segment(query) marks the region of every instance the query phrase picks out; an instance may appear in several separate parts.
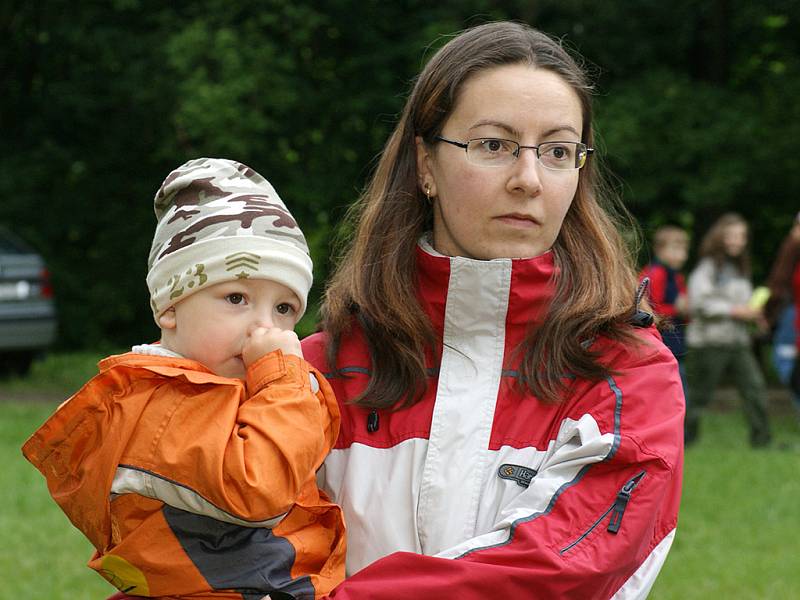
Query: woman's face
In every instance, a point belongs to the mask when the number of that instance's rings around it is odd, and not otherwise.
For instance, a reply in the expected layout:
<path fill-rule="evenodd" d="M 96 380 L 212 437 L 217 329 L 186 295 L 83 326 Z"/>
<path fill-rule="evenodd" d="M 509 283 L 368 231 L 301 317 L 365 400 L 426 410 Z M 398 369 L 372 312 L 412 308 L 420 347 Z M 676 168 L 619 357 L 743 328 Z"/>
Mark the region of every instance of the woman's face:
<path fill-rule="evenodd" d="M 541 166 L 533 149 L 522 149 L 516 162 L 506 166 L 481 166 L 470 163 L 463 148 L 440 142 L 431 147 L 417 139 L 418 169 L 423 190 L 428 186 L 433 205 L 433 246 L 441 254 L 487 260 L 497 258 L 527 258 L 540 255 L 551 248 L 557 237 L 578 185 L 578 170 L 557 171 Z M 471 77 L 463 86 L 454 108 L 442 130 L 441 137 L 462 142 L 475 138 L 489 137 L 509 139 L 524 145 L 537 145 L 549 141 L 580 141 L 583 123 L 581 106 L 578 96 L 562 78 L 553 72 L 520 63 L 487 69 Z"/>
<path fill-rule="evenodd" d="M 741 255 L 747 244 L 747 238 L 748 234 L 746 225 L 742 223 L 734 223 L 726 227 L 723 236 L 723 244 L 727 255 L 731 257 L 737 257 Z"/>

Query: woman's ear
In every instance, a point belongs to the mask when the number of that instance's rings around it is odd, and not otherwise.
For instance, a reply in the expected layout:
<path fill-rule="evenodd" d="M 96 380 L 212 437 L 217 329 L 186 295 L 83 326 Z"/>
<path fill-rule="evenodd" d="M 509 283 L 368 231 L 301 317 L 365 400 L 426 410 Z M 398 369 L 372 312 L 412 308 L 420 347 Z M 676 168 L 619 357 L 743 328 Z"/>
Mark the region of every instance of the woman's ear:
<path fill-rule="evenodd" d="M 176 325 L 176 321 L 175 308 L 171 307 L 160 315 L 157 320 L 160 328 L 163 330 L 175 329 Z"/>
<path fill-rule="evenodd" d="M 415 140 L 416 146 L 417 171 L 418 177 L 418 184 L 421 190 L 429 199 L 436 196 L 436 186 L 432 168 L 432 162 L 433 158 L 429 147 L 420 136 L 416 136 Z"/>

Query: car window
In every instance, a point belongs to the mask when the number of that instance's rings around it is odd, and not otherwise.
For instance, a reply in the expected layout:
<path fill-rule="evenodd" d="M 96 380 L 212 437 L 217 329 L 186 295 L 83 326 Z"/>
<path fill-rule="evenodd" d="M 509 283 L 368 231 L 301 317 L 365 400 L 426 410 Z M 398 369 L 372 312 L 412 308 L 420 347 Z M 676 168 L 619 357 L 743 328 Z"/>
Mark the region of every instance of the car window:
<path fill-rule="evenodd" d="M 0 229 L 0 254 L 31 254 L 32 250 L 26 246 L 22 241 L 6 230 Z"/>

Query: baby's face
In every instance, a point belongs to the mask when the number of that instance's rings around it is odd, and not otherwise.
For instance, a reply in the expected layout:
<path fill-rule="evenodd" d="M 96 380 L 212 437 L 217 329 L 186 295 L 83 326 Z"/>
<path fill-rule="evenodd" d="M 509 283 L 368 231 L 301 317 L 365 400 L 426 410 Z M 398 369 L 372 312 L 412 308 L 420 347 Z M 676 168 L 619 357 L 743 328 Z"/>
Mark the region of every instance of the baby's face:
<path fill-rule="evenodd" d="M 162 329 L 162 346 L 203 364 L 216 374 L 227 377 L 245 379 L 246 370 L 242 357 L 242 348 L 250 332 L 258 327 L 292 330 L 296 324 L 301 302 L 288 287 L 274 281 L 261 279 L 244 279 L 212 285 L 195 293 L 180 302 L 159 317 L 159 323 Z"/>

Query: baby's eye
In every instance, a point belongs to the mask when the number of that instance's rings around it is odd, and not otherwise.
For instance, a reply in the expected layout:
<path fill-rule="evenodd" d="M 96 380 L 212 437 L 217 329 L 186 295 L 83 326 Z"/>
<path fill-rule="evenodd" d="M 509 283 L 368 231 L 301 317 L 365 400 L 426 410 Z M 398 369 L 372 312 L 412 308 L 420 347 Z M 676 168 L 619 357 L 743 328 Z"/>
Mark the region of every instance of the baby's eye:
<path fill-rule="evenodd" d="M 277 305 L 276 309 L 279 314 L 284 315 L 289 315 L 293 314 L 297 311 L 291 304 L 287 303 L 282 303 Z"/>
<path fill-rule="evenodd" d="M 238 305 L 244 302 L 244 296 L 239 293 L 233 293 L 226 296 L 227 301 L 234 305 Z"/>

